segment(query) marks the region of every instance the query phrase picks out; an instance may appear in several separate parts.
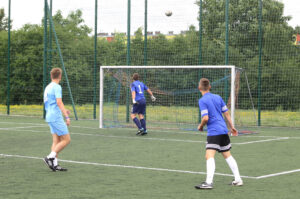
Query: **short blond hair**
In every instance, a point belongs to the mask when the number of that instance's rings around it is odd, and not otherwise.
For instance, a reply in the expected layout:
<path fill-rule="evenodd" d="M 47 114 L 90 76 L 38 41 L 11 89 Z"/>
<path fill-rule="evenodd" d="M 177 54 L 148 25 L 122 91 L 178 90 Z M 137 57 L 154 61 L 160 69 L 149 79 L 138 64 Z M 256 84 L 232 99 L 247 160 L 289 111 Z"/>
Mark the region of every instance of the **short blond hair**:
<path fill-rule="evenodd" d="M 62 75 L 62 70 L 59 68 L 53 68 L 50 73 L 51 74 L 51 78 L 53 79 L 57 79 L 61 76 L 59 75 Z"/>

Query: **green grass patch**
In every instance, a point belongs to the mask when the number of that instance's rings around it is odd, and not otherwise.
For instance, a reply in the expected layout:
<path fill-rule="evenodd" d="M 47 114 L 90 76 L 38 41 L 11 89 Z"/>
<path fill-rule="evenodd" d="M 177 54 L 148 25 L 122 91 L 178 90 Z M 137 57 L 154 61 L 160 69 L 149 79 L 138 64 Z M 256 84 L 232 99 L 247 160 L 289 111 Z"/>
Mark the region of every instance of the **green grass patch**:
<path fill-rule="evenodd" d="M 263 179 L 244 179 L 245 187 L 232 187 L 227 184 L 231 182 L 232 177 L 216 175 L 214 179 L 215 188 L 211 191 L 194 190 L 194 185 L 200 183 L 205 179 L 205 175 L 117 167 L 60 162 L 61 165 L 68 168 L 69 172 L 51 172 L 41 160 L 0 156 L 0 165 L 3 170 L 0 174 L 1 181 L 0 188 L 0 198 L 28 198 L 33 199 L 38 198 L 92 198 L 123 199 L 142 198 L 146 199 L 159 198 L 213 198 L 218 199 L 241 198 L 245 199 L 260 198 L 270 199 L 279 198 L 297 198 L 300 193 L 298 186 L 299 172 L 295 173 Z M 60 159 L 79 161 L 90 163 L 98 163 L 118 165 L 127 165 L 143 167 L 205 172 L 206 168 L 205 159 L 205 133 L 176 130 L 160 130 L 150 129 L 147 137 L 135 137 L 135 130 L 126 128 L 98 129 L 98 121 L 88 120 L 80 121 L 72 121 L 70 129 L 72 140 L 70 145 L 59 155 Z M 231 138 L 233 145 L 232 153 L 237 161 L 242 175 L 255 177 L 290 170 L 299 169 L 300 161 L 297 149 L 299 144 L 300 134 L 299 130 L 288 128 L 261 128 L 259 134 Z M 50 152 L 51 138 L 48 125 L 41 119 L 26 117 L 0 116 L 0 154 L 21 155 L 35 157 L 44 157 Z M 216 173 L 232 174 L 222 156 L 217 154 L 216 159 Z M 279 137 L 289 137 L 289 139 L 251 143 L 242 145 L 238 143 L 243 143 L 273 139 Z"/>

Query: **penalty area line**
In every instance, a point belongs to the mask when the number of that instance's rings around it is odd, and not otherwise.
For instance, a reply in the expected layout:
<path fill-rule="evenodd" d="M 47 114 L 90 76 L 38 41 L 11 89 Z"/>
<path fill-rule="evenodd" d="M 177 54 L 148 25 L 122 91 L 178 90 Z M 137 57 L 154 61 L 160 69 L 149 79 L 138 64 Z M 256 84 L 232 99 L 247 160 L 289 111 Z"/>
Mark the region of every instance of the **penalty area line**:
<path fill-rule="evenodd" d="M 0 130 L 12 130 L 23 129 L 30 128 L 28 129 L 33 128 L 39 128 L 42 126 L 27 126 L 25 127 L 14 127 L 0 128 Z"/>
<path fill-rule="evenodd" d="M 83 133 L 79 133 L 71 132 L 71 135 L 88 136 L 102 137 L 109 138 L 123 139 L 140 140 L 160 141 L 176 142 L 191 143 L 206 143 L 206 141 L 195 140 L 173 139 L 163 138 L 143 137 L 122 136 L 109 135 L 105 134 L 95 134 Z M 260 140 L 245 142 L 233 142 L 230 144 L 235 145 L 244 145 L 249 144 L 262 143 L 266 142 L 283 140 L 287 140 L 291 137 L 283 137 L 279 138 L 273 139 Z M 47 131 L 33 130 L 29 130 L 21 129 L 23 130 L 17 129 L 8 129 L 10 130 L 26 132 L 33 132 L 40 133 L 49 132 Z M 8 130 L 6 129 L 1 129 L 0 127 L 0 131 L 3 130 Z"/>
<path fill-rule="evenodd" d="M 149 167 L 135 166 L 126 165 L 112 164 L 101 163 L 87 162 L 79 161 L 67 160 L 63 160 L 59 159 L 60 162 L 63 162 L 77 164 L 90 165 L 108 167 L 114 167 L 123 168 L 136 169 L 143 170 L 158 171 L 167 172 L 180 173 L 191 174 L 206 175 L 206 172 L 191 171 L 179 170 L 174 169 L 156 168 Z M 0 154 L 0 156 L 5 157 L 17 158 L 30 159 L 42 160 L 44 158 L 28 156 L 18 155 Z M 231 174 L 215 173 L 215 175 L 222 176 L 231 177 L 235 177 Z M 257 177 L 245 176 L 240 176 L 243 178 L 253 179 L 257 179 Z"/>
<path fill-rule="evenodd" d="M 288 140 L 290 138 L 288 137 L 279 137 L 281 138 L 269 139 L 261 140 L 253 141 L 245 142 L 237 143 L 233 143 L 231 144 L 240 145 L 251 144 L 256 143 L 260 143 L 274 141 L 284 140 Z"/>
<path fill-rule="evenodd" d="M 208 136 L 204 133 L 199 133 L 198 131 L 192 132 L 183 130 L 177 131 L 178 130 L 173 131 L 161 130 L 153 129 L 152 128 L 151 133 L 164 133 L 181 134 L 201 136 Z M 300 139 L 300 137 L 288 136 L 279 136 L 271 135 L 267 136 L 251 135 L 246 135 L 242 136 L 237 136 L 240 138 L 273 138 L 276 140 L 277 138 L 281 139 L 281 138 L 285 139 L 287 138 L 296 139 Z M 0 122 L 1 125 L 1 123 L 6 124 L 14 124 L 39 125 L 42 127 L 48 127 L 48 125 L 44 123 L 35 123 L 9 122 Z M 85 127 L 81 126 L 71 125 L 70 128 L 88 129 L 95 130 L 100 130 L 102 129 L 91 127 Z M 133 128 L 114 128 L 116 129 L 130 131 L 132 131 Z M 104 130 L 111 129 L 109 128 L 108 128 Z M 249 143 L 247 142 L 246 142 L 244 143 L 247 144 Z M 13 129 L 14 128 L 10 129 L 13 130 Z M 249 142 L 250 143 L 252 143 L 253 142 Z M 28 128 L 27 126 L 26 128 Z"/>
<path fill-rule="evenodd" d="M 259 179 L 262 179 L 272 177 L 283 175 L 289 174 L 293 173 L 300 172 L 300 169 L 294 169 L 296 170 L 285 171 L 277 173 L 266 175 L 260 176 L 255 178 Z"/>

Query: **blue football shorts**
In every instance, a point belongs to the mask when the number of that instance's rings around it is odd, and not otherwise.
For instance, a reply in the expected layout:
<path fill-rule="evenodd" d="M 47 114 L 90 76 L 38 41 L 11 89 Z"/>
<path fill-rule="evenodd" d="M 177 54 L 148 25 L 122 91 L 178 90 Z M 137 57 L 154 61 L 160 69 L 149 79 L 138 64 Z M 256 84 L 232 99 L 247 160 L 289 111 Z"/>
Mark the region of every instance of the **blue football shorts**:
<path fill-rule="evenodd" d="M 52 122 L 48 122 L 48 124 L 50 128 L 51 134 L 57 134 L 59 136 L 65 135 L 69 133 L 66 123 L 62 120 L 57 120 L 59 121 Z"/>
<path fill-rule="evenodd" d="M 136 102 L 138 103 L 134 104 L 133 104 L 131 113 L 134 114 L 140 114 L 145 115 L 146 109 L 146 103 L 145 99 L 143 99 Z"/>

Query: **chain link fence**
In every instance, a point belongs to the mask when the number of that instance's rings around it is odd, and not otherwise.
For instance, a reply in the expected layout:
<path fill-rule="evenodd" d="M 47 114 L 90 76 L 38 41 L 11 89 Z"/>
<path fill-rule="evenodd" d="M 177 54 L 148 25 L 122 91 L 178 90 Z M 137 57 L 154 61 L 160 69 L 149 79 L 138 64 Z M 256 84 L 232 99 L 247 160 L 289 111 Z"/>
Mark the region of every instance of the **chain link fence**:
<path fill-rule="evenodd" d="M 163 2 L 156 0 L 134 1 L 98 2 L 93 0 L 81 1 L 62 0 L 58 1 L 47 1 L 48 7 L 46 15 L 43 2 L 39 1 L 38 9 L 27 11 L 22 10 L 20 2 L 12 0 L 8 0 L 0 2 L 0 114 L 7 114 L 9 106 L 9 115 L 43 116 L 43 87 L 50 81 L 49 72 L 52 67 L 62 67 L 61 56 L 69 79 L 70 90 L 69 91 L 65 75 L 62 82 L 64 103 L 72 110 L 72 96 L 76 111 L 79 119 L 94 119 L 98 117 L 99 84 L 99 65 L 234 65 L 244 69 L 247 75 L 258 119 L 258 124 L 264 126 L 278 126 L 299 127 L 300 123 L 300 27 L 293 27 L 289 25 L 290 17 L 284 15 L 284 3 L 276 0 L 218 0 L 214 1 L 204 0 L 199 1 L 191 0 L 167 0 Z M 246 110 L 251 109 L 247 86 L 245 76 L 241 76 L 240 84 L 239 109 Z M 27 23 L 20 26 L 18 22 L 25 13 L 31 23 Z M 8 23 L 9 11 L 7 4 L 11 2 L 11 30 Z M 45 32 L 44 15 L 47 19 L 47 28 Z M 172 15 L 166 17 L 165 12 Z"/>

